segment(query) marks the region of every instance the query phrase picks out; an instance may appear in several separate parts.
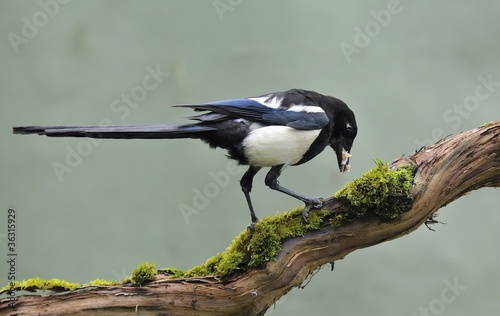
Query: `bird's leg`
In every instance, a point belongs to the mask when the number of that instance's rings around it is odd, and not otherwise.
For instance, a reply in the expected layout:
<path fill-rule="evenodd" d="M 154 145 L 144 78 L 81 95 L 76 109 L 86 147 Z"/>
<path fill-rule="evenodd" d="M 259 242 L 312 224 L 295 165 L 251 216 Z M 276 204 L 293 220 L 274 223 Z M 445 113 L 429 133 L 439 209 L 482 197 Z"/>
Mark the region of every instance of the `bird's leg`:
<path fill-rule="evenodd" d="M 250 210 L 252 223 L 249 226 L 249 228 L 253 228 L 253 227 L 258 220 L 257 216 L 255 214 L 251 200 L 250 195 L 250 194 L 252 187 L 253 178 L 257 172 L 261 169 L 260 167 L 250 166 L 241 179 L 240 182 L 241 187 L 247 201 Z"/>
<path fill-rule="evenodd" d="M 296 198 L 304 202 L 305 206 L 302 214 L 305 222 L 308 222 L 308 213 L 311 208 L 322 208 L 322 202 L 320 198 L 311 198 L 297 193 L 280 185 L 278 181 L 278 177 L 280 176 L 283 165 L 279 165 L 277 166 L 273 166 L 267 174 L 265 180 L 265 184 L 271 188 L 271 189 L 276 190 Z"/>

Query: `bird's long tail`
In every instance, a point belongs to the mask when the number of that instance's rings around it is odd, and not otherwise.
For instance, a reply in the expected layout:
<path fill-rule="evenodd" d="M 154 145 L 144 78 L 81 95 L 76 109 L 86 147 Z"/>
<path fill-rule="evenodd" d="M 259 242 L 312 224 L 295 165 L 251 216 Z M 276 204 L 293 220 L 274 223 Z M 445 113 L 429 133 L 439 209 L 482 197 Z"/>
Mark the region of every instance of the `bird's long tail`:
<path fill-rule="evenodd" d="M 214 127 L 201 124 L 194 124 L 178 125 L 167 124 L 163 125 L 120 125 L 98 126 L 31 126 L 13 127 L 13 134 L 34 134 L 45 135 L 51 137 L 80 137 L 122 139 L 161 139 L 184 138 L 199 138 L 207 132 L 215 130 Z"/>

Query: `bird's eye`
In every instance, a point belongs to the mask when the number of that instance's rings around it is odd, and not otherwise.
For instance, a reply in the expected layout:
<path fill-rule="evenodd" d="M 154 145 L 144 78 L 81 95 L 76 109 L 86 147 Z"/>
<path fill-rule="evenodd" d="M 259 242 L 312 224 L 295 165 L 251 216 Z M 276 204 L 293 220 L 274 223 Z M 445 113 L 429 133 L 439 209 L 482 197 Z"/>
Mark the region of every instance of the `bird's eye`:
<path fill-rule="evenodd" d="M 354 125 L 354 126 L 348 123 L 345 128 L 344 135 L 345 136 L 351 138 L 357 137 L 356 136 L 357 131 L 356 129 L 356 125 Z"/>

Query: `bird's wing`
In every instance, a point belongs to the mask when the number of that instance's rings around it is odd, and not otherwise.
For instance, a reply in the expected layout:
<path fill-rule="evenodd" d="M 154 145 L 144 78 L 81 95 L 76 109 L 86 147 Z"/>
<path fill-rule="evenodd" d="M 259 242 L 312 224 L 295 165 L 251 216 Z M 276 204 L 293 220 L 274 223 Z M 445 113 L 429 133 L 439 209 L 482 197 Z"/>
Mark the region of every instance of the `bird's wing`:
<path fill-rule="evenodd" d="M 212 102 L 198 105 L 179 105 L 179 107 L 186 107 L 194 109 L 196 111 L 209 111 L 209 113 L 193 117 L 191 118 L 202 121 L 209 121 L 220 120 L 222 115 L 226 116 L 233 119 L 242 119 L 266 125 L 278 125 L 291 127 L 300 130 L 310 130 L 321 129 L 328 124 L 328 118 L 324 111 L 318 106 L 299 104 L 293 104 L 286 107 L 281 106 L 282 99 L 269 97 L 270 95 L 252 98 L 235 99 Z"/>

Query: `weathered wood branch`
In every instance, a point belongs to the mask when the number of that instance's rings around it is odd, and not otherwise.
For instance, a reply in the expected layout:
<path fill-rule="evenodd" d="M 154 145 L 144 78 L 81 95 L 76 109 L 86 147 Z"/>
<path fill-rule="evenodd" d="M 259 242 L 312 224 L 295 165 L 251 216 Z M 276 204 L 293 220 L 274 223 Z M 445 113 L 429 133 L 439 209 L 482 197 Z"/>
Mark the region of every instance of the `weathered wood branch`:
<path fill-rule="evenodd" d="M 423 224 L 440 208 L 469 192 L 484 187 L 500 187 L 500 120 L 440 141 L 417 152 L 413 156 L 397 158 L 391 165 L 412 163 L 416 165 L 415 184 L 412 193 L 414 200 L 412 208 L 395 221 L 389 222 L 371 216 L 334 228 L 326 221 L 320 230 L 308 232 L 305 236 L 286 240 L 275 262 L 268 263 L 264 269 L 251 269 L 235 276 L 219 281 L 213 277 L 199 278 L 173 279 L 160 275 L 152 282 L 142 287 L 114 286 L 91 288 L 63 294 L 42 296 L 19 296 L 14 307 L 9 307 L 7 298 L 0 301 L 1 315 L 91 315 L 108 315 L 114 313 L 122 315 L 136 315 L 137 311 L 144 315 L 262 315 L 274 302 L 293 288 L 299 286 L 313 270 L 322 265 L 343 258 L 352 251 L 381 243 L 410 233 Z M 329 199 L 324 207 L 332 212 L 346 211 L 347 207 L 334 199 Z"/>

